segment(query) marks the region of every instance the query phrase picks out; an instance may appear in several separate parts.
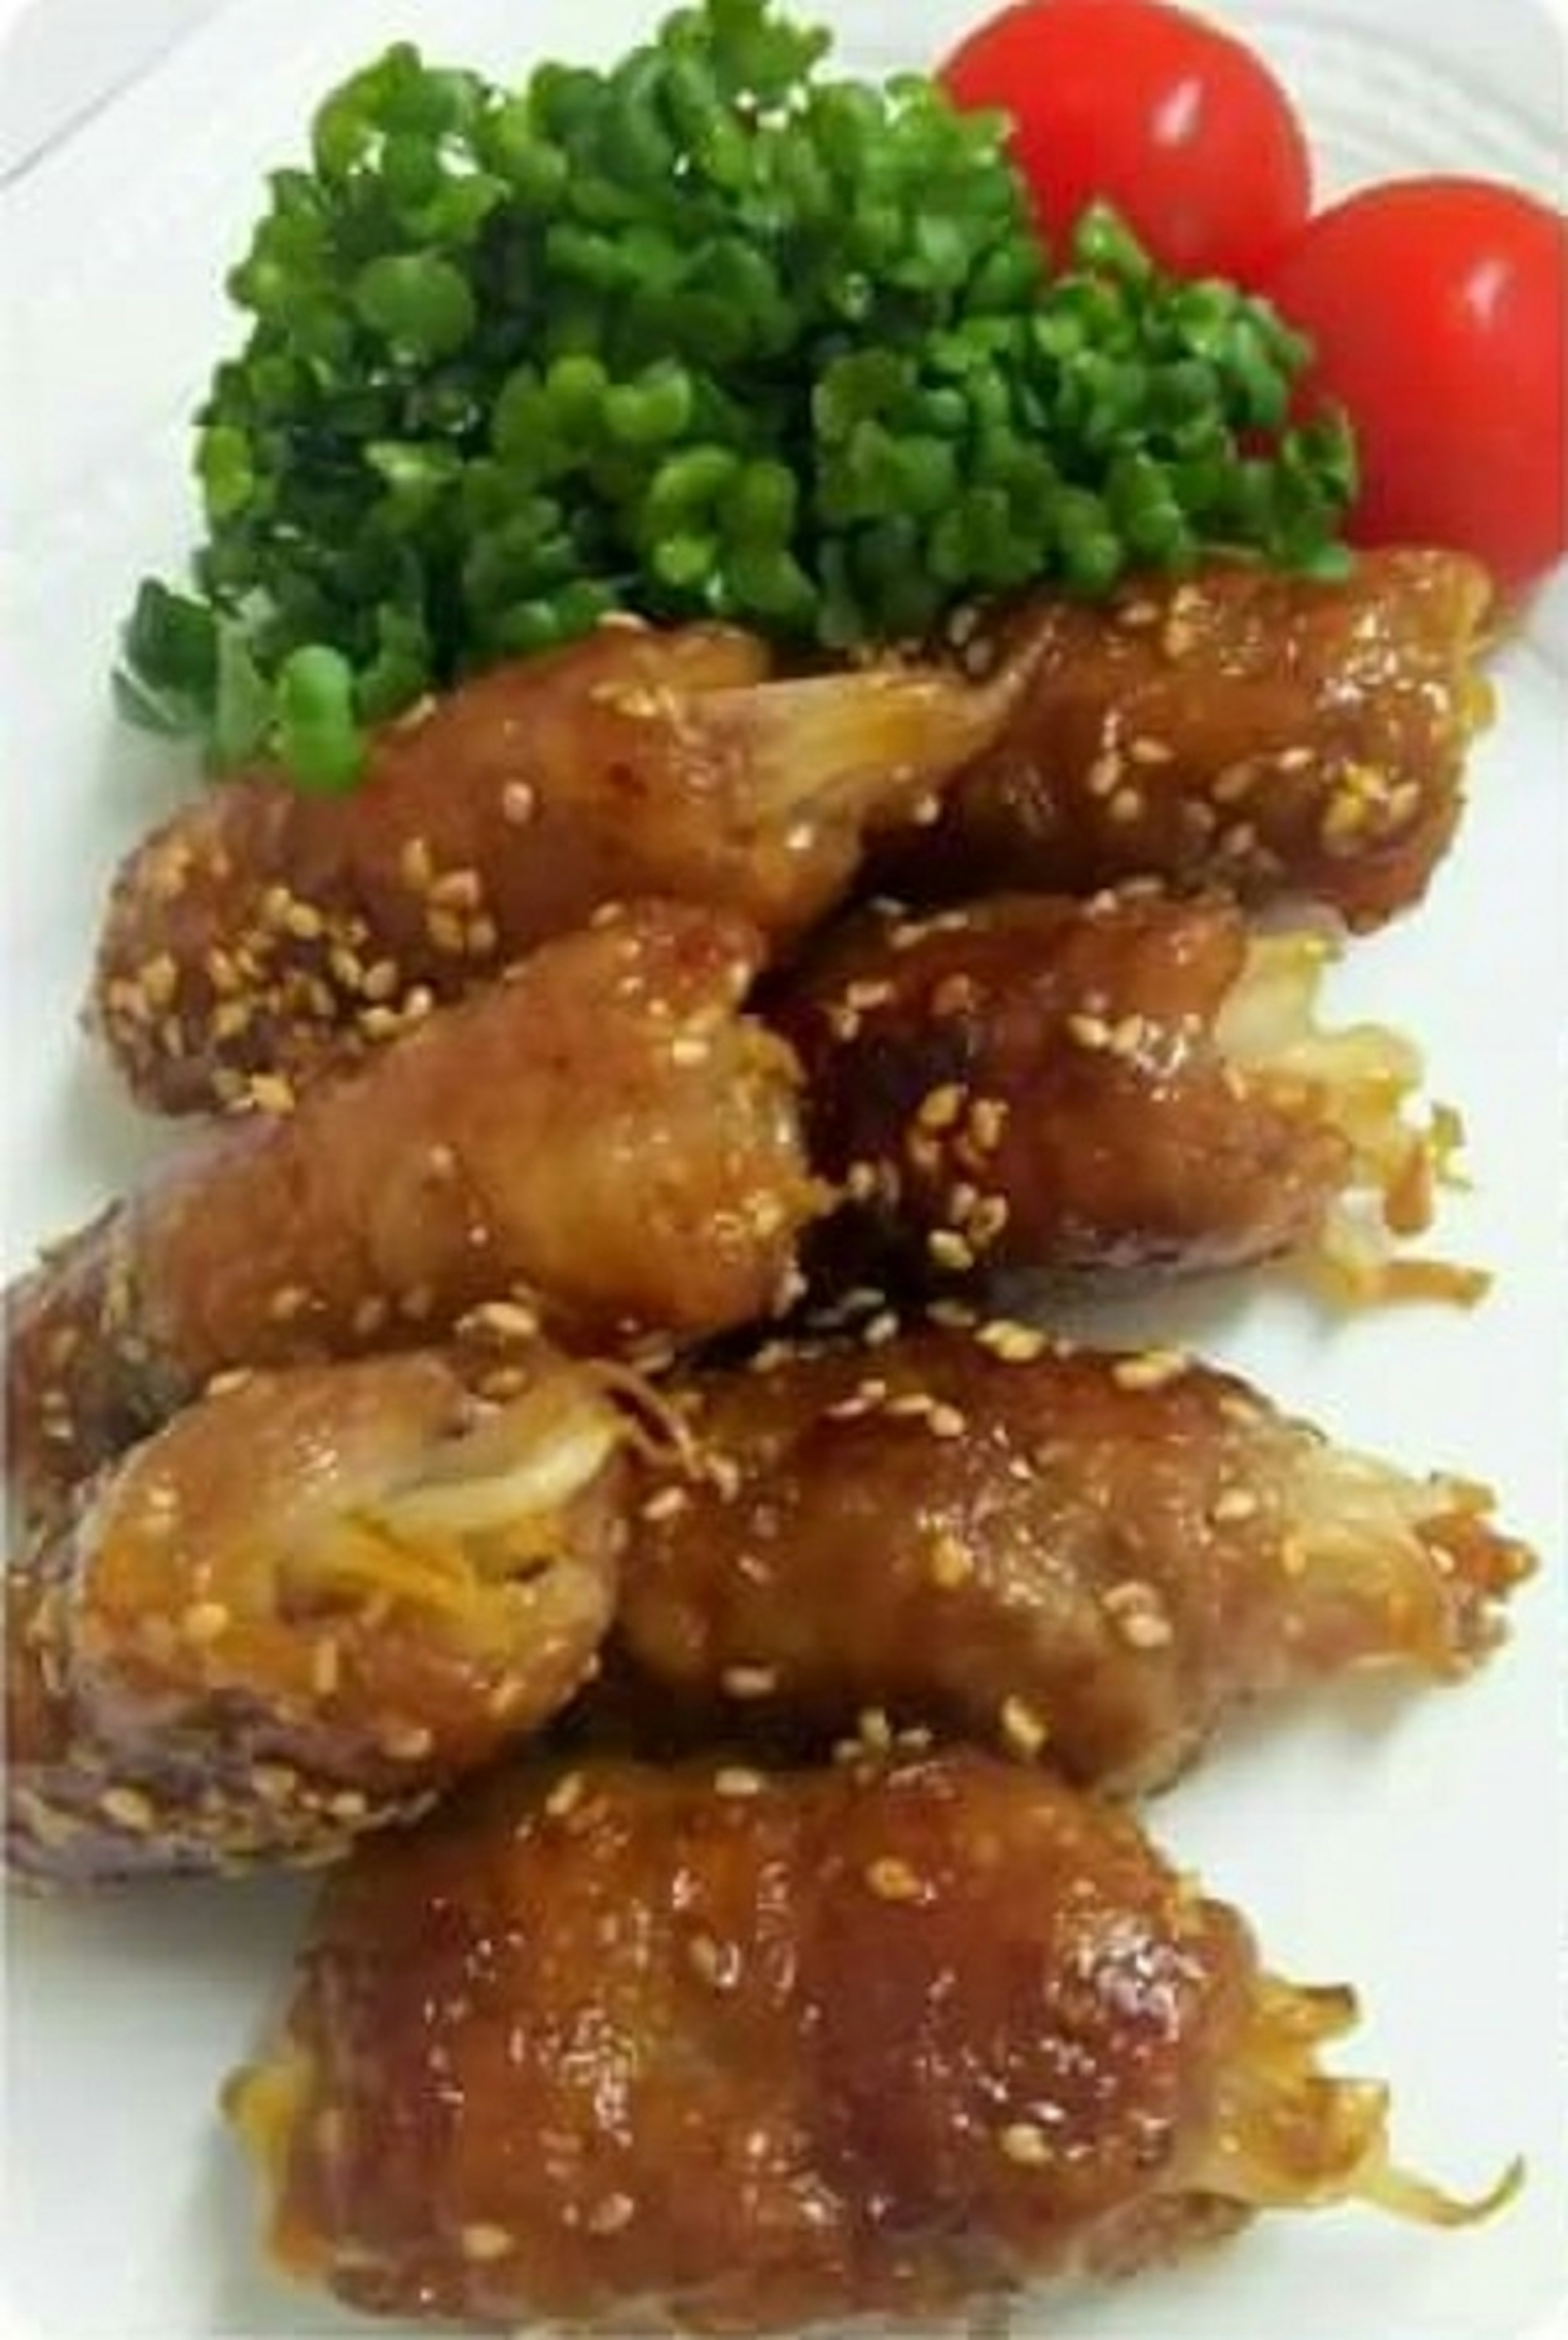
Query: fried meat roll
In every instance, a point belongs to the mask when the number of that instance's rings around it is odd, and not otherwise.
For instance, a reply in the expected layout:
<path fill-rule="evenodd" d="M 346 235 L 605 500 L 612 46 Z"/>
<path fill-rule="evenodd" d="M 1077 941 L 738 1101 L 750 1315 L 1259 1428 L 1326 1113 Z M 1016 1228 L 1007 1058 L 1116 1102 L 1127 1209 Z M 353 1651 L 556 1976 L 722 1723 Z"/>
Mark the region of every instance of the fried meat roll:
<path fill-rule="evenodd" d="M 623 1523 L 619 1415 L 592 1370 L 539 1349 L 508 1365 L 505 1400 L 487 1400 L 434 1352 L 255 1375 L 197 1402 L 80 1493 L 70 1521 L 6 1580 L 6 1812 L 8 1865 L 25 1879 L 78 1885 L 119 1876 L 335 1857 L 366 1829 L 407 1817 L 560 1710 L 591 1670 L 610 1615 Z"/>
<path fill-rule="evenodd" d="M 1353 927 L 1373 927 L 1420 900 L 1459 820 L 1466 749 L 1490 713 L 1491 694 L 1475 664 L 1491 589 L 1477 566 L 1446 551 L 1366 550 L 1344 582 L 1317 582 L 1238 562 L 1208 566 L 1191 578 L 1134 580 L 1106 609 L 1051 599 L 1017 611 L 998 645 L 1029 677 L 999 736 L 945 794 L 941 818 L 896 838 L 879 870 L 888 889 L 927 900 L 1009 887 L 1087 892 L 1131 876 L 1154 875 L 1184 887 L 1219 884 L 1251 901 L 1305 897 L 1334 907 Z M 983 640 L 968 651 L 978 665 L 988 653 Z"/>
<path fill-rule="evenodd" d="M 875 2312 L 908 2323 L 1037 2276 L 1127 2268 L 1224 2236 L 1257 2208 L 1361 2198 L 1440 2223 L 1477 2215 L 1389 2168 L 1384 2089 L 1323 2073 L 1318 2048 L 1355 2020 L 1349 1991 L 1299 1989 L 1262 1972 L 1245 1922 L 1169 1870 L 1130 1820 L 1039 1773 L 959 1751 L 911 1765 L 778 1775 L 616 1765 L 500 1779 L 410 1836 L 382 1839 L 329 1882 L 281 2048 L 230 2087 L 229 2109 L 271 2182 L 273 2247 L 286 2268 L 369 2310 L 508 2327 L 536 2316 L 580 2327 L 759 2333 Z"/>
<path fill-rule="evenodd" d="M 1295 1253 L 1352 1296 L 1431 1290 L 1474 1297 L 1474 1278 L 1391 1254 L 1394 1241 L 1430 1224 L 1434 1188 L 1461 1133 L 1442 1109 L 1418 1126 L 1404 1110 L 1422 1075 L 1414 1048 L 1378 1026 L 1324 1031 L 1314 1021 L 1315 994 L 1335 947 L 1315 931 L 1252 934 L 1236 907 L 1131 887 L 1088 898 L 1004 895 L 918 919 L 879 904 L 845 922 L 779 984 L 769 1011 L 805 1064 L 809 1139 L 819 1168 L 845 1192 L 835 1248 L 935 1277 L 989 1269 L 1165 1273 L 1226 1268 Z"/>
<path fill-rule="evenodd" d="M 840 899 L 857 872 L 868 824 L 928 808 L 930 792 L 995 730 L 1006 686 L 979 690 L 954 672 L 889 669 L 801 680 L 769 680 L 768 653 L 752 637 L 711 625 L 660 632 L 630 621 L 607 625 L 581 643 L 481 675 L 380 735 L 363 783 L 349 795 L 313 796 L 266 772 L 228 781 L 184 808 L 127 859 L 113 889 L 100 946 L 90 1015 L 144 1103 L 174 1112 L 272 1096 L 276 1084 L 402 1028 L 433 1000 L 453 997 L 610 900 L 658 894 L 737 910 L 775 941 L 802 931 Z"/>
<path fill-rule="evenodd" d="M 642 1328 L 695 1336 L 769 1314 L 791 1284 L 798 1229 L 819 1201 L 802 1154 L 794 1059 L 776 1036 L 737 1010 L 759 961 L 760 939 L 743 921 L 693 907 L 649 904 L 541 947 L 511 981 L 443 1011 L 351 1074 L 312 1088 L 290 1115 L 253 1115 L 216 1130 L 57 1252 L 7 1294 L 9 1461 L 25 1497 L 90 1471 L 227 1368 L 306 1360 L 434 1340 L 476 1305 L 532 1305 L 580 1346 L 616 1343 Z"/>
<path fill-rule="evenodd" d="M 1239 1379 L 1168 1352 L 1114 1353 L 1068 1346 L 1016 1321 L 893 1328 L 873 1319 L 871 1341 L 769 1345 L 747 1368 L 690 1368 L 663 1386 L 689 1441 L 683 1469 L 645 1465 L 617 1628 L 622 1656 L 665 1704 L 728 1721 L 888 1730 L 932 1724 L 1048 1759 L 1080 1780 L 1128 1792 L 1162 1785 L 1236 1705 L 1370 1665 L 1402 1665 L 1439 1680 L 1462 1675 L 1500 1638 L 1499 1603 L 1531 1567 L 1528 1554 L 1489 1525 L 1487 1491 L 1443 1475 L 1419 1481 L 1284 1415 Z"/>

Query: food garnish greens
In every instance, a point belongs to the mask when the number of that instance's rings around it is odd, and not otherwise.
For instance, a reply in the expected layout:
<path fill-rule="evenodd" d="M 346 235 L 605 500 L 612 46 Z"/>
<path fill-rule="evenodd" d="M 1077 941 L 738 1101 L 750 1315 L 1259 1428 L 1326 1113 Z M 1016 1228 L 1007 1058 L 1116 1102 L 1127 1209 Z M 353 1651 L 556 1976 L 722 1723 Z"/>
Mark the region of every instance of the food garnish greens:
<path fill-rule="evenodd" d="M 243 350 L 218 368 L 201 413 L 195 461 L 208 530 L 187 590 L 145 581 L 126 630 L 120 699 L 137 720 L 200 738 L 217 768 L 275 751 L 305 786 L 348 787 L 362 768 L 363 730 L 472 669 L 573 636 L 619 605 L 657 619 L 711 613 L 829 650 L 925 634 L 960 601 L 1046 580 L 1097 597 L 1131 569 L 1181 569 L 1215 546 L 1253 549 L 1281 567 L 1316 571 L 1344 564 L 1335 529 L 1355 483 L 1349 428 L 1335 415 L 1297 429 L 1286 418 L 1306 347 L 1268 308 L 1226 283 L 1166 276 L 1109 211 L 1087 214 L 1067 255 L 1043 251 L 1000 114 L 959 112 L 932 79 L 909 74 L 880 86 L 819 76 L 829 35 L 786 21 L 766 0 L 702 0 L 607 72 L 546 64 L 515 94 L 398 45 L 330 95 L 313 121 L 311 168 L 283 169 L 230 292 L 253 322 Z"/>

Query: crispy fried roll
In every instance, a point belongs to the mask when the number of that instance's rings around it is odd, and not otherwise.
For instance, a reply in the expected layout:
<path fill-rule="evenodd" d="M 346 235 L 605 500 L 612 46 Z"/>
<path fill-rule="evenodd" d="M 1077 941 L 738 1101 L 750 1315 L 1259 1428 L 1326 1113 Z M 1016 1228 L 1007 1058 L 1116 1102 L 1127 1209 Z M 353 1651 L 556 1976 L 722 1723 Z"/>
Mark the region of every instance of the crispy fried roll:
<path fill-rule="evenodd" d="M 541 948 L 510 983 L 442 1012 L 350 1075 L 312 1089 L 289 1116 L 253 1116 L 218 1131 L 65 1246 L 7 1295 L 10 1465 L 26 1496 L 90 1471 L 226 1368 L 330 1356 L 437 1338 L 476 1304 L 506 1304 L 524 1287 L 550 1322 L 583 1344 L 615 1341 L 640 1327 L 695 1335 L 769 1314 L 790 1280 L 798 1227 L 818 1203 L 800 1150 L 795 1064 L 780 1040 L 736 1010 L 759 963 L 759 939 L 745 923 L 693 907 L 648 905 Z"/>
<path fill-rule="evenodd" d="M 618 1460 L 621 1422 L 592 1370 L 538 1349 L 509 1366 L 506 1402 L 486 1402 L 435 1353 L 256 1374 L 197 1402 L 80 1494 L 71 1522 L 7 1580 L 6 1816 L 8 1864 L 25 1878 L 74 1884 L 139 1873 L 334 1857 L 364 1830 L 408 1816 L 561 1709 L 591 1668 L 610 1615 L 624 1519 Z"/>
<path fill-rule="evenodd" d="M 1440 1680 L 1463 1674 L 1499 1638 L 1499 1602 L 1529 1570 L 1529 1555 L 1487 1524 L 1487 1492 L 1443 1475 L 1418 1481 L 1283 1415 L 1239 1379 L 1166 1351 L 1119 1354 L 1058 1344 L 1015 1321 L 892 1328 L 873 1319 L 871 1341 L 769 1346 L 746 1368 L 691 1368 L 664 1386 L 690 1443 L 684 1471 L 646 1464 L 617 1627 L 625 1657 L 666 1702 L 711 1717 L 843 1730 L 863 1714 L 880 1730 L 932 1723 L 1051 1760 L 1080 1780 L 1128 1791 L 1162 1784 L 1235 1705 L 1368 1665 L 1403 1665 Z"/>
<path fill-rule="evenodd" d="M 795 681 L 769 681 L 767 650 L 746 634 L 707 625 L 660 633 L 631 622 L 608 625 L 581 643 L 482 675 L 380 736 L 363 784 L 348 795 L 315 797 L 263 772 L 221 785 L 182 810 L 127 860 L 113 889 L 98 957 L 91 1016 L 143 1101 L 175 1112 L 272 1095 L 274 1075 L 293 1078 L 404 1026 L 433 999 L 452 998 L 612 899 L 663 894 L 739 911 L 775 941 L 800 932 L 839 900 L 858 869 L 864 831 L 877 818 L 925 808 L 930 790 L 994 732 L 1007 686 L 978 690 L 954 673 L 891 669 Z"/>
<path fill-rule="evenodd" d="M 1403 1110 L 1420 1081 L 1420 1057 L 1405 1040 L 1376 1026 L 1323 1031 L 1314 1022 L 1315 994 L 1334 947 L 1315 932 L 1251 935 L 1240 911 L 1219 899 L 1180 901 L 1133 887 L 1087 899 L 1006 895 L 918 920 L 880 905 L 846 922 L 779 985 L 770 1011 L 804 1061 L 812 1150 L 823 1173 L 842 1184 L 849 1205 L 836 1237 L 842 1248 L 934 1275 L 967 1275 L 978 1268 L 1186 1273 L 1300 1254 L 1348 1294 L 1371 1296 L 1407 1290 L 1474 1296 L 1473 1279 L 1390 1255 L 1391 1242 L 1430 1223 L 1433 1186 L 1460 1134 L 1451 1114 L 1418 1127 Z"/>
<path fill-rule="evenodd" d="M 913 898 L 939 899 L 1007 887 L 1086 892 L 1132 876 L 1153 875 L 1185 887 L 1221 885 L 1251 901 L 1305 897 L 1335 907 L 1353 927 L 1373 927 L 1421 899 L 1458 822 L 1466 749 L 1490 713 L 1490 693 L 1474 663 L 1490 588 L 1475 564 L 1445 551 L 1365 551 L 1346 581 L 1324 584 L 1240 563 L 1212 565 L 1190 579 L 1136 580 L 1107 608 L 1048 600 L 1016 613 L 998 646 L 1029 678 L 999 737 L 946 794 L 942 818 L 898 837 L 880 867 L 881 883 Z"/>
<path fill-rule="evenodd" d="M 230 2089 L 230 2110 L 271 2180 L 273 2246 L 284 2266 L 364 2308 L 508 2327 L 535 2315 L 572 2325 L 750 2334 L 875 2312 L 908 2322 L 1031 2277 L 1165 2257 L 1240 2226 L 1252 2209 L 1368 2196 L 1437 2220 L 1474 2215 L 1388 2171 L 1384 2089 L 1323 2075 L 1316 2047 L 1355 2019 L 1349 1993 L 1300 1991 L 1261 1973 L 1244 1921 L 1172 1874 L 1131 1821 L 1039 1773 L 959 1752 L 905 1768 L 778 1775 L 616 1765 L 501 1780 L 410 1837 L 382 1840 L 330 1883 L 282 2047 Z"/>

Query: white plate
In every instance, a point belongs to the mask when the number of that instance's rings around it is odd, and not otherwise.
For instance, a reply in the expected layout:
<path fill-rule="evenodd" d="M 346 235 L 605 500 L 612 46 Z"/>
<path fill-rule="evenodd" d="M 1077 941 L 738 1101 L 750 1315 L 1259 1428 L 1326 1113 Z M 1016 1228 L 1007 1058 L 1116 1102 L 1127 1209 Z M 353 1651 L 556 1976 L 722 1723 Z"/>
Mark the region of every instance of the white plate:
<path fill-rule="evenodd" d="M 1518 2150 L 1533 2173 L 1523 2202 L 1481 2232 L 1437 2236 L 1352 2212 L 1267 2222 L 1218 2259 L 1052 2310 L 1057 2340 L 1524 2340 L 1567 2307 L 1568 2126 L 1561 1961 L 1568 1930 L 1562 1470 L 1568 1411 L 1568 1275 L 1561 1217 L 1568 955 L 1568 592 L 1559 588 L 1502 667 L 1503 720 L 1475 759 L 1472 815 L 1424 911 L 1356 952 L 1336 984 L 1339 1003 L 1402 1020 L 1427 1043 L 1434 1087 L 1468 1113 L 1477 1190 L 1445 1214 L 1445 1244 L 1496 1269 L 1496 1294 L 1474 1319 L 1425 1309 L 1334 1328 L 1261 1287 L 1200 1302 L 1186 1314 L 1209 1347 L 1356 1443 L 1488 1477 L 1547 1565 L 1518 1606 L 1515 1643 L 1477 1684 L 1390 1711 L 1321 1710 L 1235 1742 L 1151 1817 L 1159 1835 L 1251 1913 L 1275 1964 L 1304 1978 L 1355 1979 L 1367 2018 L 1345 2061 L 1394 2081 L 1405 2157 L 1460 2187 L 1483 2186 Z M 3 1158 L 7 1266 L 104 1197 L 164 1137 L 134 1122 L 73 1029 L 97 902 L 108 868 L 171 789 L 161 753 L 114 729 L 104 683 L 114 628 L 139 573 L 177 558 L 193 523 L 183 472 L 183 419 L 231 331 L 217 288 L 256 205 L 260 169 L 295 152 L 310 103 L 332 79 L 394 35 L 513 74 L 536 54 L 609 54 L 649 19 L 634 0 L 226 0 L 208 23 L 5 190 L 5 640 L 7 804 L 3 960 L 9 1033 Z M 188 2340 L 377 2330 L 273 2282 L 259 2263 L 250 2190 L 213 2112 L 214 2087 L 279 2002 L 302 1894 L 271 1881 L 12 1909 L 8 1947 L 7 2190 L 1 2315 L 26 2340 Z M 1295 4 L 1218 9 L 1261 35 L 1303 98 L 1334 183 L 1424 166 L 1491 170 L 1562 194 L 1563 52 L 1548 13 L 1524 0 L 1386 0 L 1377 12 Z M 928 59 L 978 13 L 966 0 L 901 2 L 839 0 L 845 58 L 869 66 Z"/>

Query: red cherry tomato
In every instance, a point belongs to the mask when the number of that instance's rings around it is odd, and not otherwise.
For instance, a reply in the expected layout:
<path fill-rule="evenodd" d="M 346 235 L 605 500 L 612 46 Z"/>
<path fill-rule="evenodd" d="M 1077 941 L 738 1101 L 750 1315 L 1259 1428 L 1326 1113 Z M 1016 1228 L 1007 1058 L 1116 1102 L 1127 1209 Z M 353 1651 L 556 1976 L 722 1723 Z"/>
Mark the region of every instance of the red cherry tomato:
<path fill-rule="evenodd" d="M 1350 530 L 1361 542 L 1422 541 L 1468 550 L 1484 561 L 1505 589 L 1525 588 L 1568 550 L 1568 223 L 1560 213 L 1504 185 L 1464 178 L 1427 178 L 1389 183 L 1352 196 L 1315 218 L 1273 273 L 1266 289 L 1285 315 L 1314 339 L 1317 355 L 1308 388 L 1343 402 L 1357 429 L 1364 482 Z"/>
<path fill-rule="evenodd" d="M 982 25 L 955 50 L 938 74 L 951 97 L 963 107 L 1001 107 L 1016 119 L 1013 150 L 1053 250 L 1061 252 L 1076 219 L 1096 197 L 1111 202 L 1158 261 L 1177 273 L 1222 275 L 1249 284 L 1305 219 L 1310 201 L 1309 150 L 1289 100 L 1263 62 L 1240 42 L 1166 0 L 1020 0 Z"/>

